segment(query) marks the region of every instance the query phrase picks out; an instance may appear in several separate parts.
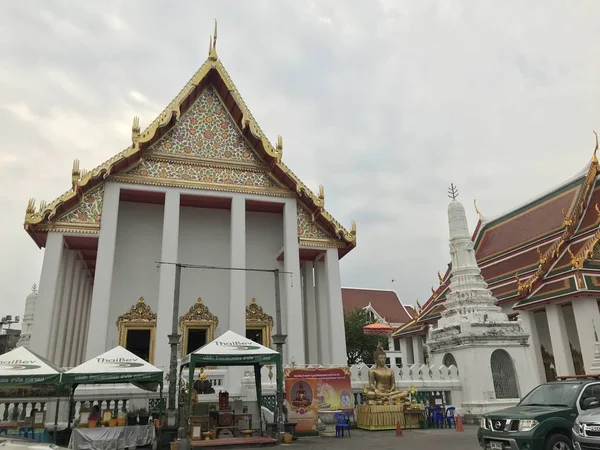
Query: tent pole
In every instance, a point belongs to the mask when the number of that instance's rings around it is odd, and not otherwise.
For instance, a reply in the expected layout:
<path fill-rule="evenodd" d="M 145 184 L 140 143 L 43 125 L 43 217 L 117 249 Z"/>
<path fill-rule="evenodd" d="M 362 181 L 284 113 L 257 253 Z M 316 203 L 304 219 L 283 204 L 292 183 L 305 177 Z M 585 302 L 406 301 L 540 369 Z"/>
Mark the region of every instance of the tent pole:
<path fill-rule="evenodd" d="M 254 368 L 255 382 L 257 399 L 259 418 L 260 434 L 261 438 L 263 436 L 262 405 L 262 398 L 261 365 L 259 364 L 254 364 Z"/>
<path fill-rule="evenodd" d="M 60 401 L 60 394 L 62 391 L 62 387 L 59 383 L 59 386 L 57 390 L 57 395 L 55 411 L 54 432 L 53 439 L 53 443 L 56 444 L 57 433 L 58 421 L 58 417 Z"/>

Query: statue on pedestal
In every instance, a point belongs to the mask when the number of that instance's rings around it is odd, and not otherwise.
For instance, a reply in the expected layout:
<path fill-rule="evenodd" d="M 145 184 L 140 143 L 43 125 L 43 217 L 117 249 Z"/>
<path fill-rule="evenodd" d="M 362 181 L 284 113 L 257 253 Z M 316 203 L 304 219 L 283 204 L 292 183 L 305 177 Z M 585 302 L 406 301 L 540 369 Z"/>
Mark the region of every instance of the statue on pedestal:
<path fill-rule="evenodd" d="M 369 386 L 366 393 L 369 404 L 373 405 L 382 404 L 401 404 L 407 399 L 409 395 L 407 391 L 399 391 L 395 390 L 395 376 L 393 370 L 386 366 L 386 354 L 379 341 L 375 354 L 375 366 L 369 370 Z"/>

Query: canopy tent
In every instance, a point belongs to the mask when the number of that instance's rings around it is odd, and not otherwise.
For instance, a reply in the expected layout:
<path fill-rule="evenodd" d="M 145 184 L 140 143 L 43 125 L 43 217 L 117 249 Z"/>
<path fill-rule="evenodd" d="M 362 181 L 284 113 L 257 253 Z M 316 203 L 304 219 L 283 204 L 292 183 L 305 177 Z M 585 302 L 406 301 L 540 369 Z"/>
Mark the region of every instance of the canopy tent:
<path fill-rule="evenodd" d="M 130 383 L 145 390 L 154 391 L 160 386 L 160 402 L 162 406 L 163 382 L 163 371 L 157 368 L 121 346 L 118 346 L 67 371 L 62 374 L 61 385 L 71 385 L 71 404 L 75 390 L 78 385 L 85 384 Z M 71 418 L 69 413 L 69 427 Z"/>
<path fill-rule="evenodd" d="M 281 355 L 277 352 L 271 349 L 229 330 L 209 343 L 189 354 L 181 362 L 181 366 L 189 366 L 188 413 L 191 409 L 191 405 L 193 378 L 196 367 L 205 365 L 216 366 L 254 366 L 255 382 L 257 395 L 258 411 L 261 411 L 262 390 L 261 379 L 261 366 L 268 364 L 276 364 L 278 402 L 281 401 L 281 396 L 283 380 L 283 373 Z M 262 435 L 262 414 L 259 414 L 261 435 Z"/>
<path fill-rule="evenodd" d="M 1 355 L 0 356 L 0 388 L 17 387 L 20 389 L 35 388 L 46 385 L 55 387 L 57 396 L 56 405 L 55 417 L 58 417 L 59 405 L 60 403 L 58 398 L 61 393 L 61 389 L 60 380 L 62 371 L 56 366 L 27 348 L 21 346 Z M 55 419 L 54 438 L 52 439 L 56 440 L 57 423 Z"/>
<path fill-rule="evenodd" d="M 61 370 L 50 362 L 24 347 L 19 347 L 0 355 L 0 387 L 9 386 L 59 385 Z"/>

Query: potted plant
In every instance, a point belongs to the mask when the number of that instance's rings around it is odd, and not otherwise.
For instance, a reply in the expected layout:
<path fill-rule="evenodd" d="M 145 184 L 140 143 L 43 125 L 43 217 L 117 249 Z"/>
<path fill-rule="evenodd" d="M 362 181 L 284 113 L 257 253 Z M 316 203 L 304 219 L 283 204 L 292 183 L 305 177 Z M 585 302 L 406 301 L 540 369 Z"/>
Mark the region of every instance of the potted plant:
<path fill-rule="evenodd" d="M 146 408 L 142 408 L 138 410 L 139 421 L 139 425 L 147 425 L 149 420 L 149 414 L 147 409 Z"/>
<path fill-rule="evenodd" d="M 127 425 L 129 426 L 133 426 L 137 425 L 137 411 L 128 411 L 127 414 Z"/>

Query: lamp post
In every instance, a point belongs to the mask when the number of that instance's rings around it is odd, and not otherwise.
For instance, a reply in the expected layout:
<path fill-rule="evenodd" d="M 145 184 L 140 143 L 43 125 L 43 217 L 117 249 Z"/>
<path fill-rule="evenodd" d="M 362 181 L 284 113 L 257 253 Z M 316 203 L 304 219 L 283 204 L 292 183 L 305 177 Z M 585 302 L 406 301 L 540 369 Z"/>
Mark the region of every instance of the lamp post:
<path fill-rule="evenodd" d="M 275 269 L 274 272 L 276 313 L 276 334 L 272 336 L 273 342 L 276 346 L 276 350 L 279 354 L 281 359 L 281 366 L 283 363 L 283 346 L 286 341 L 287 335 L 283 334 L 282 330 L 281 311 L 280 284 L 280 273 L 279 269 Z M 280 438 L 284 430 L 283 417 L 283 398 L 284 394 L 283 389 L 283 375 L 282 370 L 278 370 L 276 378 L 277 382 L 276 390 L 277 398 L 277 424 L 278 438 Z"/>

